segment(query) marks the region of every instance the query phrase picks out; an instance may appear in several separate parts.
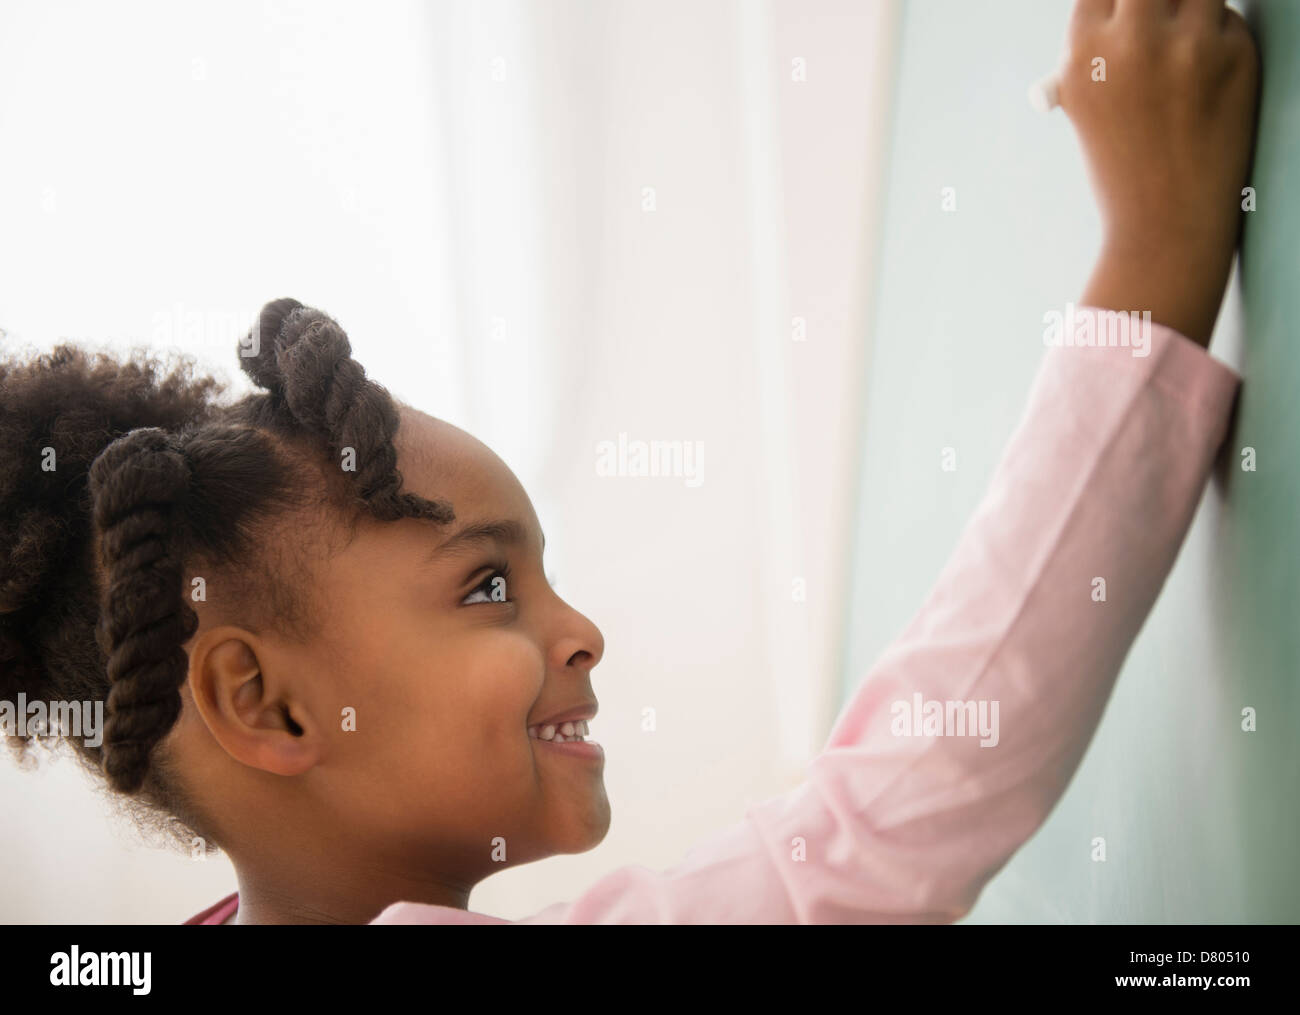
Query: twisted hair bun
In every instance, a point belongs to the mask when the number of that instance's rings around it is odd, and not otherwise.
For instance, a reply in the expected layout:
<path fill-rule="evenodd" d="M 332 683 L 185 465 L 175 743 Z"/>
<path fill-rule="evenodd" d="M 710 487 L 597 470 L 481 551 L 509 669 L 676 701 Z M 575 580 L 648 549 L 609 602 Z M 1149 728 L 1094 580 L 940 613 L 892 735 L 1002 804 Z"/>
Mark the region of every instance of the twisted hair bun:
<path fill-rule="evenodd" d="M 336 460 L 347 447 L 355 452 L 356 493 L 374 516 L 384 521 L 413 516 L 445 524 L 455 517 L 448 505 L 400 491 L 401 481 L 393 439 L 400 419 L 388 391 L 367 378 L 363 367 L 353 358 L 349 338 L 333 318 L 290 297 L 266 303 L 241 348 L 241 367 L 256 384 L 269 392 L 276 405 L 283 404 L 301 429 L 325 441 Z"/>

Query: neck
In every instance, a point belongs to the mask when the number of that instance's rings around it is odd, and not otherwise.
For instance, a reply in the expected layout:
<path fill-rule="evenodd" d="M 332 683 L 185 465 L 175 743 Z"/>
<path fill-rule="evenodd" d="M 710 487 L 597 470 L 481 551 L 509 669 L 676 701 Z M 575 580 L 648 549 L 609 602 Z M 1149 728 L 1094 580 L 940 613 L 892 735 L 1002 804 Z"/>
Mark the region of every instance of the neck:
<path fill-rule="evenodd" d="M 381 871 L 370 871 L 363 878 L 351 875 L 336 867 L 323 872 L 296 865 L 292 871 L 283 866 L 269 870 L 236 862 L 239 891 L 239 903 L 234 923 L 241 925 L 287 924 L 367 924 L 388 906 L 401 900 L 466 910 L 472 885 L 436 876 L 414 879 Z"/>

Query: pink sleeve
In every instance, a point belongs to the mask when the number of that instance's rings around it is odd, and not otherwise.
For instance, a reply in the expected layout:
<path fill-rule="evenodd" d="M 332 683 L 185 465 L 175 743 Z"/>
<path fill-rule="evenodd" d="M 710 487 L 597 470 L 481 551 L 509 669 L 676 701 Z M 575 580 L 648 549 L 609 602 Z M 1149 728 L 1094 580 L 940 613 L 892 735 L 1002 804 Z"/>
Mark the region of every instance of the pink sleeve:
<path fill-rule="evenodd" d="M 662 872 L 631 865 L 610 872 L 573 901 L 551 905 L 519 923 L 805 923 L 950 922 L 968 913 L 986 883 L 1044 822 L 1072 776 L 1096 728 L 1121 664 L 1173 565 L 1228 425 L 1239 376 L 1175 331 L 1153 324 L 1148 356 L 1124 346 L 1048 348 L 1022 417 L 980 505 L 922 607 L 861 682 L 798 788 L 749 807 L 743 819 L 688 851 L 677 865 Z M 988 719 L 997 701 L 997 741 L 981 747 L 981 735 L 899 735 L 894 707 L 917 697 L 945 708 L 984 701 Z M 375 922 L 422 922 L 421 905 L 399 902 Z M 1097 578 L 1105 579 L 1105 601 L 1094 600 Z"/>

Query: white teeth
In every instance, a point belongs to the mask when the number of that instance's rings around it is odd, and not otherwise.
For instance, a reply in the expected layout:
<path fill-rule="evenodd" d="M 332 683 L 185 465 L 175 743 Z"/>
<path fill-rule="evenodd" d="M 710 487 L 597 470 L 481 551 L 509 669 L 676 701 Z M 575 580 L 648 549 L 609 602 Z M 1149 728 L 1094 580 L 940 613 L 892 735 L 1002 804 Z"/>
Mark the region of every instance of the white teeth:
<path fill-rule="evenodd" d="M 585 720 L 566 722 L 560 725 L 550 724 L 539 726 L 532 726 L 528 728 L 528 733 L 531 738 L 540 739 L 556 742 L 566 742 L 583 738 L 589 734 L 589 723 Z"/>

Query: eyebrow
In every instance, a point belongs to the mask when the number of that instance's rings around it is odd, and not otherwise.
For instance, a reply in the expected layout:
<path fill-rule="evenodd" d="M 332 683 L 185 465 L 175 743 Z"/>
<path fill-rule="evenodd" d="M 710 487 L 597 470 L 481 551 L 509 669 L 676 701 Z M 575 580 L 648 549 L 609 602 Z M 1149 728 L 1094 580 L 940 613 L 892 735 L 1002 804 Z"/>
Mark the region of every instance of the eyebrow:
<path fill-rule="evenodd" d="M 461 528 L 435 547 L 424 559 L 426 563 L 433 563 L 445 557 L 460 555 L 471 552 L 482 543 L 495 542 L 511 545 L 522 545 L 527 539 L 524 525 L 513 519 L 495 519 L 470 524 Z M 546 546 L 544 532 L 542 536 L 542 549 Z"/>

